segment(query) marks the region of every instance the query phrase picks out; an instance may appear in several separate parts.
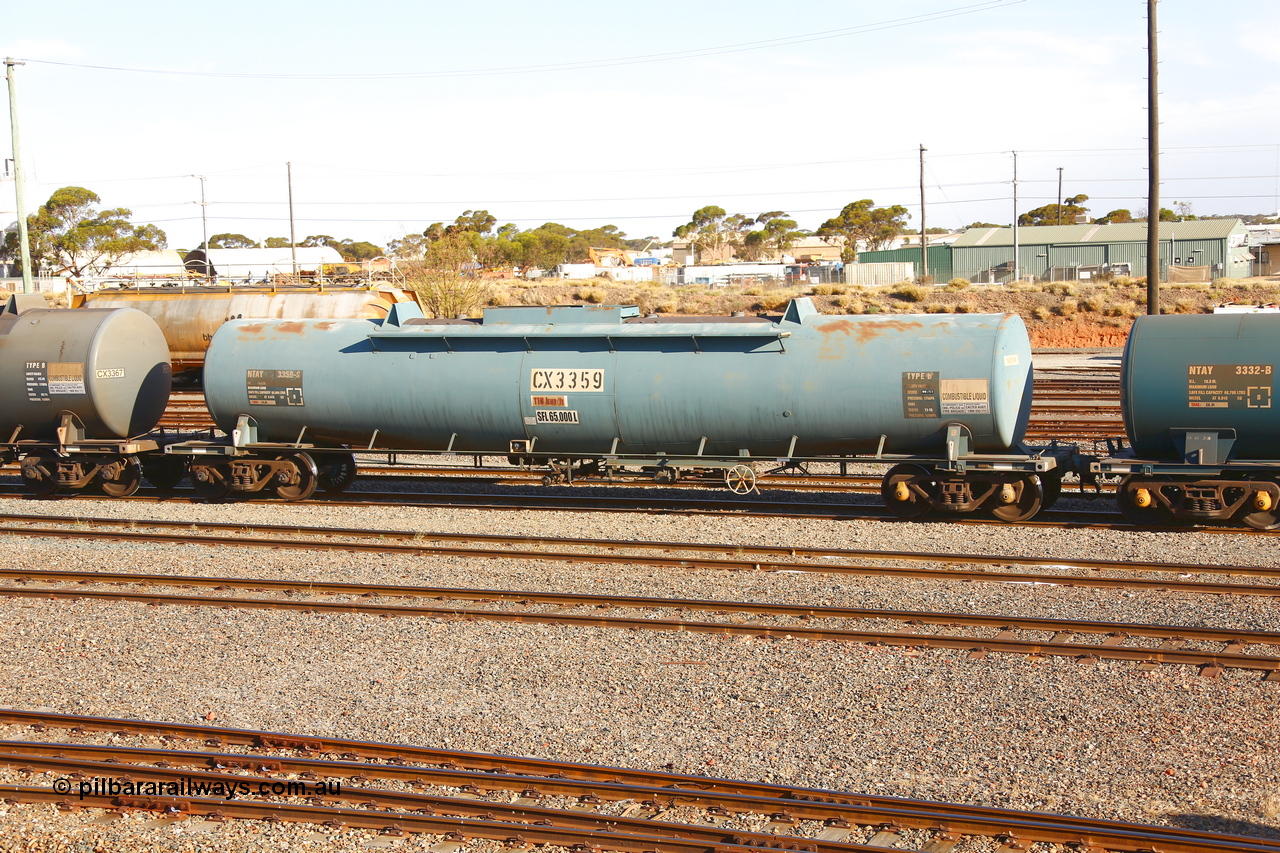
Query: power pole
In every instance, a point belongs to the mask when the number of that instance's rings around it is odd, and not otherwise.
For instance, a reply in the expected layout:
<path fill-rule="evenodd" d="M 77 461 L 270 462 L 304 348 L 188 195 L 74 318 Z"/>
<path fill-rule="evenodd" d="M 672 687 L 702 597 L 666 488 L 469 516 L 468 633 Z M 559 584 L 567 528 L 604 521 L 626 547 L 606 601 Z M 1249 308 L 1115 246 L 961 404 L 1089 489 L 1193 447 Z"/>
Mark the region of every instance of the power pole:
<path fill-rule="evenodd" d="M 1063 167 L 1057 167 L 1058 175 L 1057 213 L 1057 224 L 1062 225 L 1062 189 Z"/>
<path fill-rule="evenodd" d="M 1013 281 L 1020 281 L 1020 263 L 1019 256 L 1020 252 L 1019 237 L 1018 204 L 1017 152 L 1013 151 L 1013 204 L 1014 208 L 1013 219 L 1014 257 L 1014 274 Z"/>
<path fill-rule="evenodd" d="M 290 231 L 290 242 L 292 265 L 292 277 L 296 278 L 298 274 L 298 268 L 296 254 L 296 243 L 292 186 L 291 162 L 286 163 L 287 171 Z"/>
<path fill-rule="evenodd" d="M 927 247 L 925 191 L 925 171 L 924 156 L 926 148 L 920 143 L 920 195 L 921 211 L 920 226 L 922 259 L 921 274 L 921 279 L 923 283 L 929 276 L 928 268 Z"/>
<path fill-rule="evenodd" d="M 27 221 L 24 197 L 24 177 L 19 142 L 19 127 L 16 98 L 15 66 L 25 64 L 7 56 L 5 60 L 9 102 L 15 184 L 15 194 L 23 292 L 27 294 L 34 293 Z"/>
<path fill-rule="evenodd" d="M 205 186 L 206 176 L 200 175 L 191 175 L 200 181 L 201 187 L 201 199 L 200 203 L 201 207 L 202 229 L 202 253 L 204 257 L 205 265 L 205 274 L 207 278 L 212 275 L 213 268 L 210 260 L 207 230 L 207 217 L 206 215 L 207 205 L 205 193 Z"/>
<path fill-rule="evenodd" d="M 1148 161 L 1149 176 L 1147 232 L 1147 314 L 1160 314 L 1159 293 L 1160 264 L 1159 259 L 1159 233 L 1160 211 L 1159 186 L 1158 97 L 1157 74 L 1158 61 L 1157 50 L 1157 0 L 1147 0 L 1148 18 Z"/>

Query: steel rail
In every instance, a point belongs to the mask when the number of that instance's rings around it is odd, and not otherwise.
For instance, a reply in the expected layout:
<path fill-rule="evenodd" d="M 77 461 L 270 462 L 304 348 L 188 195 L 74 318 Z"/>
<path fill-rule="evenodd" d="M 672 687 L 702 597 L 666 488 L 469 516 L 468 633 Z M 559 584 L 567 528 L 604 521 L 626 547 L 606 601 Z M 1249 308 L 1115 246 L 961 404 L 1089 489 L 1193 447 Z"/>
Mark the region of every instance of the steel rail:
<path fill-rule="evenodd" d="M 1014 523 L 1002 522 L 977 514 L 970 516 L 933 515 L 912 519 L 896 519 L 883 505 L 749 499 L 730 500 L 664 496 L 656 499 L 605 495 L 566 495 L 562 489 L 550 494 L 484 494 L 457 492 L 345 492 L 341 498 L 312 499 L 313 504 L 344 507 L 443 508 L 465 508 L 501 511 L 603 512 L 697 515 L 721 517 L 842 520 L 870 520 L 925 524 L 993 525 L 1006 528 L 1093 529 L 1133 532 L 1140 529 L 1121 521 L 1119 511 L 1050 511 L 1032 520 Z M 168 503 L 176 500 L 203 505 L 218 505 L 189 491 L 167 494 L 137 494 L 127 497 L 100 498 L 109 502 Z M 1280 531 L 1215 525 L 1195 526 L 1197 533 L 1241 535 L 1280 536 Z M 0 487 L 0 498 L 31 501 L 34 497 L 19 488 Z M 274 504 L 287 503 L 277 498 L 235 498 L 236 502 Z M 1188 531 L 1186 526 L 1140 528 L 1143 532 Z M 93 500 L 95 496 L 80 493 L 61 497 Z"/>
<path fill-rule="evenodd" d="M 597 814 L 531 805 L 513 804 L 377 788 L 355 787 L 310 798 L 313 805 L 331 802 L 355 802 L 368 811 L 392 810 L 500 822 L 515 825 L 534 823 L 543 826 L 597 833 L 604 832 L 645 837 L 667 837 L 709 845 L 732 844 L 760 848 L 803 849 L 816 853 L 834 853 L 876 850 L 865 845 L 789 835 L 723 829 L 710 825 L 696 825 L 625 816 Z M 145 780 L 181 786 L 196 783 L 246 784 L 251 791 L 283 781 L 277 777 L 142 765 L 18 753 L 0 755 L 0 763 L 23 772 L 61 772 L 66 776 L 96 775 L 102 778 Z"/>
<path fill-rule="evenodd" d="M 747 839 L 747 833 L 741 833 L 742 843 L 702 841 L 671 836 L 658 836 L 529 824 L 516 824 L 473 818 L 439 816 L 414 813 L 196 797 L 142 796 L 87 796 L 73 800 L 47 787 L 0 785 L 0 795 L 18 802 L 49 802 L 67 810 L 79 807 L 149 811 L 170 815 L 195 815 L 221 819 L 229 817 L 372 829 L 398 836 L 406 832 L 492 840 L 516 846 L 547 845 L 583 850 L 605 849 L 627 853 L 760 853 L 760 846 Z M 817 851 L 815 844 L 807 839 L 776 838 L 778 849 Z M 866 845 L 842 844 L 840 849 L 870 853 L 883 853 L 883 848 Z"/>
<path fill-rule="evenodd" d="M 1207 853 L 1214 851 L 1280 851 L 1280 843 L 1175 827 L 1152 826 L 1044 813 L 1030 813 L 987 807 L 922 801 L 830 791 L 814 797 L 767 785 L 751 786 L 781 795 L 698 790 L 664 785 L 661 774 L 646 784 L 571 779 L 560 772 L 555 777 L 440 768 L 430 766 L 195 751 L 0 740 L 0 761 L 22 772 L 42 765 L 48 772 L 60 769 L 83 772 L 88 762 L 103 762 L 90 768 L 131 776 L 143 760 L 158 768 L 189 767 L 290 774 L 301 780 L 346 779 L 362 784 L 370 780 L 397 781 L 419 787 L 431 785 L 454 788 L 479 796 L 500 792 L 518 792 L 522 799 L 542 797 L 573 797 L 584 803 L 632 800 L 642 809 L 656 814 L 677 806 L 700 808 L 712 814 L 733 813 L 767 815 L 780 822 L 820 821 L 829 826 L 900 827 L 975 835 L 1051 843 L 1088 838 L 1114 851 L 1149 851 L 1155 842 L 1161 850 Z M 481 814 L 490 811 L 490 802 L 439 798 Z M 688 825 L 665 826 L 660 822 L 654 834 L 685 833 Z M 218 781 L 251 778 L 213 773 Z M 165 778 L 191 776 L 172 769 Z M 779 837 L 762 834 L 766 843 Z M 559 811 L 572 817 L 582 813 Z M 257 779 L 280 781 L 270 776 Z"/>
<path fill-rule="evenodd" d="M 1074 632 L 1064 627 L 1050 640 L 1014 640 L 1004 630 L 992 637 L 972 637 L 918 633 L 904 629 L 893 631 L 872 631 L 794 625 L 790 626 L 697 621 L 651 617 L 604 616 L 526 611 L 509 611 L 434 605 L 390 605 L 367 602 L 305 602 L 275 599 L 67 589 L 5 587 L 3 595 L 34 599 L 83 600 L 240 609 L 286 610 L 306 613 L 376 615 L 386 617 L 421 617 L 468 621 L 489 621 L 566 626 L 720 634 L 765 639 L 803 639 L 966 651 L 979 658 L 990 652 L 1039 656 L 1069 657 L 1081 660 L 1120 660 L 1153 664 L 1177 664 L 1214 668 L 1214 672 L 1229 668 L 1267 672 L 1267 680 L 1280 680 L 1280 656 L 1246 655 L 1235 650 L 1250 644 L 1271 645 L 1269 633 L 1261 639 L 1238 640 L 1220 652 L 1183 650 L 1175 647 L 1184 632 L 1176 627 L 1154 626 L 1150 636 L 1168 638 L 1159 648 L 1149 649 L 1118 645 L 1142 627 L 1121 623 L 1126 630 L 1113 635 L 1118 644 L 1062 643 L 1061 638 Z M 1028 628 L 1023 630 L 1054 630 L 1050 628 Z"/>
<path fill-rule="evenodd" d="M 84 584 L 128 584 L 175 587 L 207 587 L 219 590 L 234 589 L 328 595 L 340 595 L 492 602 L 536 603 L 564 607 L 587 607 L 629 609 L 667 609 L 721 614 L 738 613 L 808 619 L 884 620 L 911 623 L 1051 632 L 1057 634 L 1090 634 L 1238 644 L 1280 645 L 1280 632 L 1034 617 L 879 609 L 724 600 L 689 599 L 478 588 L 435 587 L 218 577 L 208 577 L 57 570 L 32 570 L 22 573 L 6 570 L 0 577 L 18 574 L 23 580 L 62 581 Z M 14 588 L 0 586 L 0 596 Z"/>
<path fill-rule="evenodd" d="M 704 567 L 743 570 L 810 571 L 817 573 L 894 574 L 913 571 L 896 567 L 783 562 L 744 559 L 742 555 L 820 559 L 868 559 L 949 564 L 1048 566 L 1105 571 L 1156 572 L 1179 575 L 1204 574 L 1269 578 L 1280 578 L 1280 567 L 1180 563 L 885 550 L 639 540 L 622 540 L 382 529 L 160 520 L 18 514 L 0 514 L 0 520 L 26 524 L 94 525 L 112 528 L 131 528 L 104 536 L 91 530 L 61 531 L 57 529 L 0 525 L 0 535 L 60 536 L 65 532 L 69 538 L 117 538 L 125 540 L 280 548 L 358 550 L 419 553 L 444 556 L 509 557 L 524 554 L 510 550 L 512 545 L 592 548 L 613 551 L 648 551 L 729 554 L 736 558 L 653 557 L 650 565 L 680 568 Z M 542 551 L 535 555 L 542 560 L 634 564 L 636 557 L 619 554 Z M 980 580 L 1047 577 L 1071 582 L 1100 579 L 1058 575 L 1017 576 L 990 572 L 963 573 L 951 569 L 904 576 L 937 576 Z M 280 534 L 378 540 L 372 547 L 356 542 L 309 541 L 280 538 Z M 242 534 L 264 534 L 272 538 L 245 539 L 243 535 L 220 537 L 197 535 L 194 531 L 203 529 Z M 140 526 L 181 530 L 183 534 L 158 538 L 137 530 Z M 445 548 L 443 542 L 476 543 L 494 548 Z M 1160 581 L 1180 587 L 1179 581 Z"/>
<path fill-rule="evenodd" d="M 480 794 L 492 791 L 518 791 L 527 796 L 581 796 L 585 787 L 598 798 L 612 800 L 635 799 L 652 809 L 683 805 L 760 814 L 777 814 L 785 819 L 830 821 L 834 817 L 856 824 L 935 828 L 956 820 L 979 820 L 986 824 L 987 833 L 1025 840 L 1052 840 L 1032 834 L 1052 826 L 1059 842 L 1066 832 L 1108 833 L 1121 838 L 1136 829 L 1147 844 L 1193 844 L 1189 850 L 1279 850 L 1280 842 L 1173 827 L 1163 827 L 957 804 L 935 803 L 889 797 L 616 768 L 355 741 L 318 740 L 297 735 L 0 710 L 0 721 L 46 729 L 46 724 L 82 731 L 89 729 L 150 736 L 198 738 L 213 746 L 234 743 L 264 749 L 291 749 L 384 759 L 395 763 L 383 764 L 236 753 L 218 753 L 17 741 L 0 742 L 0 750 L 91 758 L 111 755 L 127 759 L 298 774 L 303 779 L 346 777 L 362 781 L 371 778 L 454 787 Z M 1154 848 L 1120 846 L 1108 839 L 1108 850 L 1149 850 Z M 410 766 L 414 760 L 437 767 Z M 1184 848 L 1159 846 L 1159 850 L 1179 850 Z M 475 768 L 462 771 L 459 762 Z"/>
<path fill-rule="evenodd" d="M 879 577 L 904 577 L 954 581 L 1000 583 L 1107 589 L 1145 589 L 1163 592 L 1221 595 L 1252 595 L 1280 597 L 1280 585 L 1223 583 L 1143 578 L 1109 578 L 1069 575 L 894 567 L 755 563 L 748 567 L 737 561 L 719 561 L 711 559 L 684 561 L 645 557 L 609 557 L 598 560 L 571 556 L 562 562 L 597 562 L 685 569 L 720 569 L 728 571 L 759 570 L 769 572 L 797 571 L 814 574 L 837 574 Z M 367 590 L 375 587 L 313 581 L 294 582 L 258 579 L 248 582 L 233 578 L 206 578 L 183 575 L 153 575 L 142 573 L 114 573 L 91 570 L 55 570 L 19 569 L 0 567 L 0 578 L 29 582 L 39 579 L 45 582 L 104 583 L 166 583 L 172 586 L 228 586 L 247 582 L 251 589 L 311 590 L 332 589 L 331 594 L 349 594 L 339 588 L 346 586 Z M 492 553 L 480 551 L 478 555 L 551 561 L 559 558 L 542 552 L 511 551 Z M 414 587 L 384 586 L 385 595 L 410 596 Z M 452 554 L 470 556 L 475 552 L 468 549 Z"/>

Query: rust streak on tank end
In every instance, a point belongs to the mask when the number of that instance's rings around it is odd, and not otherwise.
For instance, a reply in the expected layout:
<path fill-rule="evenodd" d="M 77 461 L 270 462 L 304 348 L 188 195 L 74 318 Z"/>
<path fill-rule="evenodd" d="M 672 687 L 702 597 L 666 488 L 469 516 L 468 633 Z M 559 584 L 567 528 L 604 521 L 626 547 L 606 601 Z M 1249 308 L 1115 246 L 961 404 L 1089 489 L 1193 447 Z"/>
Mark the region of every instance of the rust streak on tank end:
<path fill-rule="evenodd" d="M 244 325 L 239 327 L 237 331 L 242 334 L 260 334 L 264 328 L 262 324 L 256 324 L 252 325 Z"/>
<path fill-rule="evenodd" d="M 827 336 L 837 333 L 856 337 L 858 343 L 865 343 L 880 336 L 886 331 L 905 332 L 923 328 L 923 323 L 897 320 L 885 321 L 863 322 L 847 320 L 841 320 L 814 326 L 818 331 Z"/>
<path fill-rule="evenodd" d="M 315 328 L 319 330 L 324 331 L 334 328 L 337 324 L 335 321 L 329 320 L 315 323 Z"/>
<path fill-rule="evenodd" d="M 301 335 L 305 332 L 305 327 L 304 323 L 297 321 L 286 321 L 275 324 L 274 330 L 281 333 L 292 333 Z"/>

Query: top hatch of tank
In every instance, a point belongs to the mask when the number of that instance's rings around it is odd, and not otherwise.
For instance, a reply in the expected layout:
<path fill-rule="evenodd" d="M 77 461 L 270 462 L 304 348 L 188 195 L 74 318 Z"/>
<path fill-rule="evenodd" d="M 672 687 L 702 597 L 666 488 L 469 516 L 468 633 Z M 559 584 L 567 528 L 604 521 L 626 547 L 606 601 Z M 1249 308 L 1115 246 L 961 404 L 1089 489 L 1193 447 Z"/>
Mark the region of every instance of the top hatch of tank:
<path fill-rule="evenodd" d="M 483 324 L 488 325 L 525 324 L 583 324 L 606 323 L 620 324 L 626 319 L 640 316 L 638 306 L 596 305 L 552 305 L 548 306 L 502 306 L 485 308 L 483 314 Z"/>

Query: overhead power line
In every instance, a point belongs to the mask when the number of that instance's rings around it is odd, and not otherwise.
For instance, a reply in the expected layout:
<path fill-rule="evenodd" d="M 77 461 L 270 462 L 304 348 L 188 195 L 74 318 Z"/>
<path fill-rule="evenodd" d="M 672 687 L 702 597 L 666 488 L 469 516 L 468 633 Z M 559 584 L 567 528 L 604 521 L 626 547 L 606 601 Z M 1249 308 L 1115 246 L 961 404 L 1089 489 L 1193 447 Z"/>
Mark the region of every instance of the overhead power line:
<path fill-rule="evenodd" d="M 985 0 L 977 3 L 922 14 L 855 26 L 755 41 L 705 47 L 679 51 L 551 64 L 429 71 L 385 72 L 358 74 L 271 74 L 247 72 L 223 72 L 187 71 L 94 65 L 43 60 L 23 60 L 28 62 L 105 71 L 213 78 L 230 78 L 264 80 L 372 80 L 423 79 L 539 73 L 581 70 L 639 64 L 679 61 L 724 54 L 763 50 L 803 43 L 848 37 L 942 20 L 1017 5 L 1027 0 Z"/>

